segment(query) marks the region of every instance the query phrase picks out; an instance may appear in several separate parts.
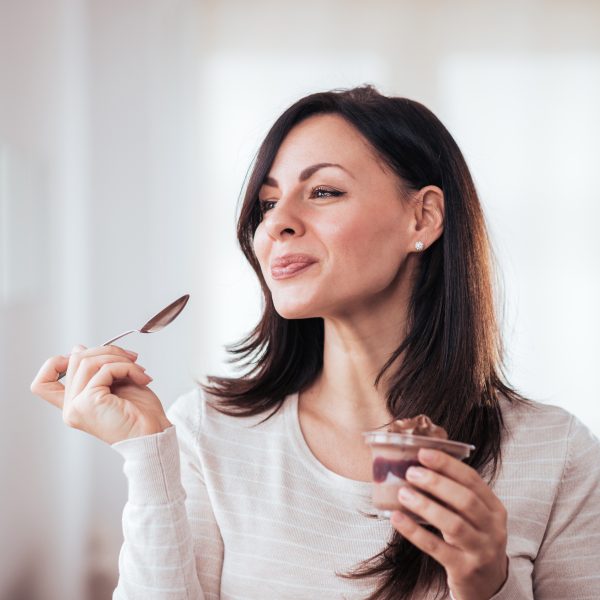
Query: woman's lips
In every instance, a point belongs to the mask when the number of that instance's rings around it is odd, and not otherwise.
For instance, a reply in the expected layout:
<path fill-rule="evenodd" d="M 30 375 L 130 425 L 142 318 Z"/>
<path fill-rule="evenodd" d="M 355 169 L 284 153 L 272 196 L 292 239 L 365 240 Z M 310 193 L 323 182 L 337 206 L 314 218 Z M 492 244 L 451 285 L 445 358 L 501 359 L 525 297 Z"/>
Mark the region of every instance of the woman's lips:
<path fill-rule="evenodd" d="M 287 278 L 292 277 L 304 271 L 314 264 L 317 264 L 314 262 L 295 262 L 288 265 L 284 267 L 272 268 L 271 272 L 273 279 L 283 279 Z"/>

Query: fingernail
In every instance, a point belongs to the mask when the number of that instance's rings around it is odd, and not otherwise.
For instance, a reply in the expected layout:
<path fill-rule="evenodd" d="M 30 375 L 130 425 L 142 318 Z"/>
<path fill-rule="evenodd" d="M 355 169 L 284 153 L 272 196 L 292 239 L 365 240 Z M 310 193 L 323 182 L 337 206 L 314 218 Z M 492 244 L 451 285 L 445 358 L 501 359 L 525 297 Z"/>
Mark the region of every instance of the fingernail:
<path fill-rule="evenodd" d="M 401 500 L 410 501 L 415 499 L 415 494 L 409 487 L 405 486 L 404 486 L 399 489 L 398 495 Z"/>
<path fill-rule="evenodd" d="M 417 481 L 421 481 L 425 479 L 425 473 L 424 469 L 417 467 L 410 467 L 406 473 L 407 478 L 413 480 Z"/>
<path fill-rule="evenodd" d="M 136 358 L 138 357 L 138 353 L 126 350 L 124 351 L 130 356 L 134 358 Z"/>
<path fill-rule="evenodd" d="M 78 352 L 84 349 L 85 349 L 85 347 L 81 345 L 76 345 L 72 348 L 71 353 L 72 354 Z"/>

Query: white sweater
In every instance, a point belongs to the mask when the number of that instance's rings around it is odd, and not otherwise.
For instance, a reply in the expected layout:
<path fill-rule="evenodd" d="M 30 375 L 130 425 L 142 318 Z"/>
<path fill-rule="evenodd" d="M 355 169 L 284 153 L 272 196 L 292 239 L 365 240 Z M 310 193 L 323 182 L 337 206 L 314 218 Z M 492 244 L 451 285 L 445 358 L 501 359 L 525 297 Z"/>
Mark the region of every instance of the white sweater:
<path fill-rule="evenodd" d="M 211 600 L 364 599 L 374 587 L 373 581 L 343 579 L 336 576 L 383 549 L 393 533 L 389 520 L 369 518 L 371 484 L 346 478 L 327 469 L 312 454 L 303 437 L 298 420 L 298 393 L 288 395 L 281 410 L 264 423 L 251 428 L 265 416 L 229 417 L 211 408 L 198 388 L 178 398 L 166 414 L 174 426 L 159 434 L 131 439 L 112 445 L 122 456 L 130 493 L 123 514 L 124 541 L 119 559 L 120 578 L 112 600 Z M 494 490 L 508 510 L 508 552 L 510 559 L 508 580 L 492 600 L 600 600 L 600 442 L 574 417 L 560 408 L 539 404 L 533 408 L 516 408 L 504 401 L 503 412 L 511 434 L 503 446 L 503 466 Z"/>

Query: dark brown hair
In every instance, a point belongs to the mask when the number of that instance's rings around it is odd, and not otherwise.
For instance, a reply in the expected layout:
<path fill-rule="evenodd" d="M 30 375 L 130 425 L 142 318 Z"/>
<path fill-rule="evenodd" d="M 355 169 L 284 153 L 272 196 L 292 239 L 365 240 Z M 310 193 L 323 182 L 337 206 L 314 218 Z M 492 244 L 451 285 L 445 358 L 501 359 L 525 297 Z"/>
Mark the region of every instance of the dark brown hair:
<path fill-rule="evenodd" d="M 232 361 L 247 369 L 243 375 L 232 378 L 209 376 L 201 388 L 219 399 L 214 408 L 232 416 L 256 415 L 273 409 L 265 420 L 278 411 L 287 395 L 303 389 L 314 381 L 323 367 L 324 329 L 323 318 L 285 319 L 277 313 L 253 249 L 253 235 L 262 218 L 257 195 L 285 136 L 302 120 L 318 114 L 338 114 L 357 129 L 409 190 L 418 190 L 428 185 L 438 185 L 444 192 L 445 211 L 443 235 L 420 255 L 420 265 L 408 309 L 409 332 L 373 381 L 376 387 L 384 373 L 394 365 L 387 392 L 387 408 L 396 419 L 424 413 L 447 430 L 451 439 L 471 442 L 477 448 L 467 462 L 492 482 L 500 463 L 504 426 L 498 397 L 503 394 L 510 402 L 523 402 L 523 398 L 506 383 L 502 367 L 502 346 L 494 308 L 490 246 L 478 195 L 463 155 L 449 132 L 430 110 L 417 102 L 401 97 L 386 97 L 369 85 L 356 88 L 312 94 L 297 101 L 278 118 L 260 147 L 246 187 L 237 225 L 238 240 L 244 253 L 259 278 L 264 296 L 263 314 L 257 326 L 242 341 L 227 347 Z M 377 584 L 368 600 L 408 600 L 428 590 L 444 594 L 447 590 L 444 568 L 395 532 L 385 550 L 360 564 L 354 572 L 341 575 L 350 578 L 376 577 Z"/>

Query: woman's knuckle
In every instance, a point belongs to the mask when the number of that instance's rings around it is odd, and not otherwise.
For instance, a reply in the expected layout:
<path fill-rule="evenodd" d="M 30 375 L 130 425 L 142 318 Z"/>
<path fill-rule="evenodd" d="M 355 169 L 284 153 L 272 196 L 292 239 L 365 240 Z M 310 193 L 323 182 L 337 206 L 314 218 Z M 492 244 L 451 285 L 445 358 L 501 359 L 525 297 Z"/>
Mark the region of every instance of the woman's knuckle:
<path fill-rule="evenodd" d="M 498 513 L 500 519 L 503 524 L 506 524 L 508 519 L 508 514 L 507 510 L 505 506 L 501 504 L 499 508 Z"/>
<path fill-rule="evenodd" d="M 429 489 L 434 490 L 438 488 L 440 483 L 440 478 L 432 471 L 427 470 L 423 472 L 423 476 L 422 481 L 426 484 Z"/>
<path fill-rule="evenodd" d="M 465 524 L 463 520 L 458 517 L 454 517 L 456 518 L 451 519 L 448 526 L 448 532 L 454 537 L 460 537 L 464 533 L 465 529 Z"/>
<path fill-rule="evenodd" d="M 464 510 L 470 514 L 472 514 L 477 508 L 479 504 L 478 497 L 470 490 L 466 492 L 464 503 Z"/>
<path fill-rule="evenodd" d="M 493 511 L 492 516 L 492 521 L 494 524 L 496 529 L 500 531 L 505 531 L 507 527 L 508 517 L 507 513 L 506 513 L 505 509 L 498 509 Z"/>
<path fill-rule="evenodd" d="M 435 553 L 439 547 L 439 541 L 438 539 L 434 537 L 435 538 L 428 538 L 424 540 L 423 541 L 424 551 L 429 554 Z"/>
<path fill-rule="evenodd" d="M 79 366 L 86 369 L 90 367 L 93 364 L 94 360 L 92 357 L 87 356 L 82 358 L 79 362 Z"/>
<path fill-rule="evenodd" d="M 106 396 L 102 393 L 98 391 L 94 393 L 92 393 L 89 397 L 89 401 L 90 405 L 96 408 L 103 405 L 106 401 Z"/>

